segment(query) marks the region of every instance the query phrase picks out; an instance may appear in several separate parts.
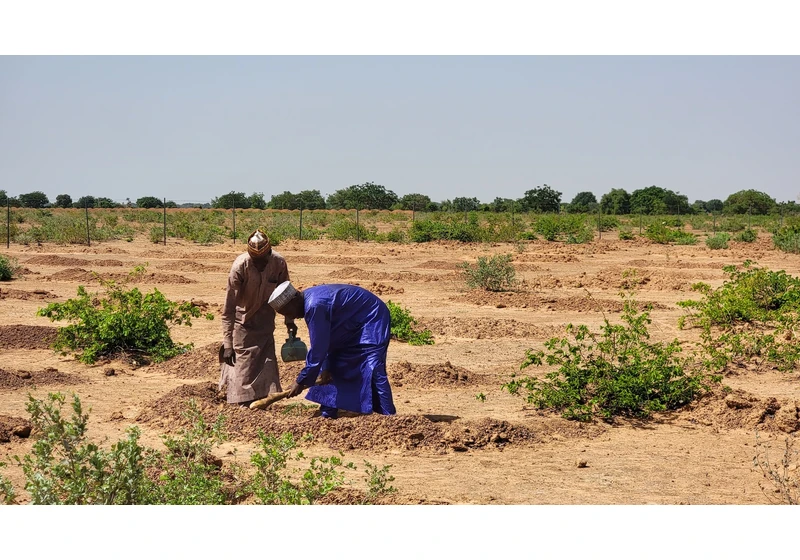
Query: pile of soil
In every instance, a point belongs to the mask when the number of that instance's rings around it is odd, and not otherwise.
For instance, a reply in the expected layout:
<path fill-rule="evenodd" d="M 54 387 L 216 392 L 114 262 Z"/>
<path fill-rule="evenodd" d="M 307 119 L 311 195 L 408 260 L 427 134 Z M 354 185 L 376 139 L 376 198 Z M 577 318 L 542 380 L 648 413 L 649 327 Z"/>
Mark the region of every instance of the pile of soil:
<path fill-rule="evenodd" d="M 354 257 L 332 256 L 322 256 L 298 255 L 287 258 L 290 264 L 311 264 L 320 265 L 318 264 L 353 265 L 384 264 L 379 257 Z"/>
<path fill-rule="evenodd" d="M 45 368 L 44 370 L 34 372 L 21 370 L 5 369 L 0 368 L 0 390 L 11 390 L 24 387 L 54 385 L 73 385 L 80 384 L 84 382 L 81 378 L 73 375 L 61 372 L 54 368 Z"/>
<path fill-rule="evenodd" d="M 229 272 L 229 267 L 222 265 L 207 265 L 200 262 L 188 260 L 172 260 L 162 263 L 158 263 L 156 268 L 175 271 L 204 273 L 205 272 Z"/>
<path fill-rule="evenodd" d="M 30 291 L 11 289 L 5 289 L 0 286 L 0 300 L 5 299 L 34 300 L 44 300 L 53 299 L 57 297 L 55 294 L 42 289 Z"/>
<path fill-rule="evenodd" d="M 465 386 L 477 383 L 482 376 L 477 376 L 467 369 L 453 365 L 448 361 L 442 364 L 414 364 L 404 361 L 394 364 L 389 364 L 387 370 L 391 385 L 421 387 L 434 385 L 441 386 Z"/>
<path fill-rule="evenodd" d="M 195 349 L 162 362 L 150 366 L 150 370 L 168 373 L 182 379 L 209 379 L 218 380 L 220 375 L 220 367 L 218 355 L 220 343 L 212 343 Z"/>
<path fill-rule="evenodd" d="M 430 330 L 435 335 L 479 339 L 520 338 L 528 338 L 547 339 L 565 333 L 562 325 L 546 325 L 542 326 L 530 323 L 524 323 L 511 319 L 471 318 L 453 317 L 444 317 L 442 318 L 425 318 L 419 319 L 419 325 Z"/>
<path fill-rule="evenodd" d="M 193 399 L 207 421 L 212 422 L 218 414 L 225 414 L 227 431 L 236 439 L 256 441 L 258 430 L 277 435 L 290 431 L 297 440 L 309 433 L 316 443 L 323 443 L 334 449 L 343 450 L 358 449 L 362 450 L 417 449 L 429 452 L 465 451 L 472 448 L 491 447 L 503 447 L 508 444 L 523 445 L 540 440 L 529 429 L 500 421 L 487 419 L 479 422 L 456 421 L 456 417 L 449 417 L 445 420 L 437 416 L 409 415 L 384 416 L 376 414 L 353 417 L 342 417 L 335 421 L 309 416 L 288 415 L 273 407 L 264 411 L 254 411 L 237 407 L 225 406 L 224 399 L 210 382 L 193 385 L 185 385 L 146 405 L 136 420 L 166 430 L 175 430 L 187 423 L 181 415 L 187 408 L 188 400 Z"/>
<path fill-rule="evenodd" d="M 61 255 L 40 255 L 27 260 L 27 264 L 33 264 L 49 266 L 63 266 L 76 267 L 88 265 L 106 267 L 121 267 L 126 265 L 122 261 L 114 259 L 107 259 L 89 260 L 81 258 L 59 256 Z"/>
<path fill-rule="evenodd" d="M 242 244 L 242 250 L 238 251 L 225 252 L 219 251 L 198 252 L 182 253 L 173 253 L 169 255 L 182 260 L 224 260 L 232 262 L 241 254 L 247 250 Z"/>
<path fill-rule="evenodd" d="M 404 293 L 404 288 L 396 288 L 392 286 L 377 282 L 373 282 L 370 284 L 362 286 L 374 294 L 379 296 L 386 295 L 391 295 L 400 294 Z M 360 286 L 362 285 L 358 283 L 352 283 L 352 285 Z"/>
<path fill-rule="evenodd" d="M 146 272 L 143 274 L 132 277 L 127 273 L 104 273 L 100 276 L 106 280 L 111 280 L 122 283 L 139 284 L 189 284 L 196 283 L 196 281 L 177 274 L 150 272 Z M 93 272 L 80 268 L 71 268 L 62 270 L 44 278 L 49 281 L 63 281 L 87 283 L 100 283 Z"/>
<path fill-rule="evenodd" d="M 0 443 L 8 443 L 13 437 L 20 438 L 26 438 L 30 435 L 32 427 L 29 421 L 21 418 L 4 415 L 0 415 Z"/>
<path fill-rule="evenodd" d="M 659 261 L 655 262 L 651 260 L 641 259 L 635 259 L 625 262 L 623 267 L 628 268 L 641 268 L 660 267 L 677 270 L 692 269 L 719 270 L 725 265 L 721 263 L 711 263 L 687 261 L 678 259 L 673 262 L 659 259 Z"/>
<path fill-rule="evenodd" d="M 551 311 L 574 311 L 621 312 L 623 308 L 623 302 L 621 298 L 614 299 L 598 298 L 577 295 L 560 297 L 546 296 L 524 291 L 504 292 L 492 292 L 484 290 L 475 290 L 452 297 L 449 300 L 477 305 L 491 306 L 498 308 L 511 307 L 518 308 L 545 309 Z M 652 305 L 654 309 L 663 309 L 667 306 L 656 302 L 640 301 L 641 305 Z"/>
<path fill-rule="evenodd" d="M 592 276 L 583 273 L 569 282 L 573 287 L 585 287 L 603 289 L 641 289 L 659 291 L 690 291 L 692 284 L 699 281 L 720 278 L 717 274 L 698 272 L 685 273 L 677 270 L 643 269 L 628 269 L 621 267 L 611 267 L 601 270 Z"/>
<path fill-rule="evenodd" d="M 429 260 L 419 264 L 414 267 L 417 268 L 426 269 L 443 270 L 457 270 L 459 266 L 459 263 L 444 261 Z"/>
<path fill-rule="evenodd" d="M 329 276 L 333 278 L 356 279 L 364 281 L 424 282 L 438 281 L 456 277 L 455 273 L 445 275 L 423 274 L 407 271 L 393 273 L 368 271 L 355 267 L 346 267 L 331 272 Z"/>
<path fill-rule="evenodd" d="M 755 429 L 772 432 L 796 433 L 800 428 L 799 401 L 787 399 L 760 398 L 742 390 L 725 391 L 724 389 L 716 389 L 711 393 L 681 409 L 681 416 L 689 421 L 727 429 Z"/>
<path fill-rule="evenodd" d="M 569 252 L 561 254 L 541 253 L 527 253 L 514 255 L 514 262 L 515 266 L 517 262 L 552 262 L 556 263 L 579 262 L 581 261 L 573 254 Z"/>
<path fill-rule="evenodd" d="M 50 349 L 56 337 L 57 331 L 57 327 L 45 326 L 17 325 L 0 325 L 0 349 Z"/>

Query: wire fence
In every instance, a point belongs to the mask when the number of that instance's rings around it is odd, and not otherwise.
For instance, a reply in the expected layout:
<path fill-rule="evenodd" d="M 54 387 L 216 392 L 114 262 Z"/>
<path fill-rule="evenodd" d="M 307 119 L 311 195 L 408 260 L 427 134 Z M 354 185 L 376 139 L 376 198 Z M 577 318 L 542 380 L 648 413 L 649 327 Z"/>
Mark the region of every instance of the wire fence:
<path fill-rule="evenodd" d="M 642 214 L 613 215 L 597 211 L 583 214 L 507 212 L 456 210 L 432 212 L 416 210 L 378 210 L 364 209 L 336 210 L 211 208 L 202 201 L 178 201 L 183 207 L 167 207 L 167 199 L 162 199 L 162 208 L 92 208 L 87 204 L 82 208 L 15 208 L 7 201 L 2 239 L 8 249 L 11 243 L 24 245 L 46 242 L 84 244 L 119 239 L 130 241 L 144 233 L 152 243 L 168 244 L 170 238 L 184 239 L 204 244 L 244 241 L 257 228 L 263 229 L 277 242 L 286 239 L 310 240 L 322 238 L 357 241 L 421 241 L 437 239 L 454 239 L 464 241 L 514 241 L 534 238 L 534 231 L 549 240 L 546 228 L 553 227 L 570 237 L 601 240 L 616 228 L 643 233 L 653 224 L 665 224 L 671 227 L 691 226 L 692 230 L 714 234 L 721 231 L 735 232 L 753 228 L 774 232 L 787 224 L 800 222 L 798 212 L 781 211 L 770 215 L 709 213 L 652 215 Z"/>

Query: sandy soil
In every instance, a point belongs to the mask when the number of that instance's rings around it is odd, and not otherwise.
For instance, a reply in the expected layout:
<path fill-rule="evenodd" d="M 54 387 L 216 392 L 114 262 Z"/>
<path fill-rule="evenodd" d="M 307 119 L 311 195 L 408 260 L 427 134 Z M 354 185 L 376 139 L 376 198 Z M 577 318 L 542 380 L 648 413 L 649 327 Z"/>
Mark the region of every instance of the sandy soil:
<path fill-rule="evenodd" d="M 434 346 L 415 347 L 392 341 L 389 351 L 389 371 L 398 410 L 396 417 L 368 416 L 326 421 L 285 401 L 264 412 L 228 407 L 217 392 L 216 348 L 220 341 L 220 314 L 228 268 L 242 245 L 205 246 L 170 239 L 166 247 L 140 240 L 81 246 L 17 246 L 8 251 L 24 268 L 24 278 L 0 285 L 0 462 L 30 450 L 25 405 L 29 393 L 41 397 L 49 391 L 77 392 L 90 411 L 91 435 L 116 440 L 132 422 L 143 427 L 145 444 L 158 445 L 160 435 L 179 426 L 186 401 L 193 397 L 208 416 L 225 413 L 233 439 L 223 447 L 225 461 L 245 461 L 258 429 L 315 435 L 308 453 L 328 454 L 337 449 L 355 463 L 391 464 L 398 493 L 392 503 L 505 504 L 759 504 L 771 501 L 760 488 L 761 474 L 753 468 L 756 428 L 764 441 L 778 449 L 786 435 L 798 431 L 799 371 L 783 373 L 755 367 L 745 368 L 723 380 L 733 391 L 718 391 L 681 411 L 658 415 L 648 422 L 577 423 L 552 413 L 533 410 L 521 399 L 500 390 L 530 348 L 537 348 L 572 322 L 595 326 L 620 314 L 619 291 L 636 287 L 639 300 L 653 304 L 651 333 L 656 340 L 691 340 L 697 333 L 677 329 L 678 301 L 691 297 L 691 284 L 700 280 L 718 286 L 725 279 L 721 267 L 751 258 L 766 266 L 800 275 L 800 258 L 772 250 L 765 234 L 753 245 L 733 243 L 730 249 L 712 252 L 704 246 L 663 246 L 605 238 L 585 247 L 535 241 L 523 245 L 437 243 L 410 245 L 289 240 L 277 248 L 287 259 L 292 280 L 300 287 L 333 282 L 357 283 L 408 308 L 435 336 Z M 194 343 L 196 350 L 162 364 L 140 367 L 117 360 L 90 367 L 47 349 L 55 333 L 53 323 L 34 314 L 45 303 L 73 298 L 80 283 L 97 290 L 93 271 L 117 280 L 145 261 L 150 266 L 136 281 L 141 289 L 156 287 L 173 300 L 194 301 L 216 317 L 173 330 L 175 340 Z M 497 253 L 512 253 L 523 283 L 518 291 L 499 294 L 466 290 L 456 276 L 458 263 Z M 281 364 L 281 377 L 288 383 L 298 371 L 298 364 Z M 3 471 L 21 489 L 22 473 L 9 466 Z M 283 334 L 279 323 L 276 333 L 279 345 Z M 308 340 L 302 322 L 299 335 Z M 623 273 L 636 268 L 635 278 Z"/>

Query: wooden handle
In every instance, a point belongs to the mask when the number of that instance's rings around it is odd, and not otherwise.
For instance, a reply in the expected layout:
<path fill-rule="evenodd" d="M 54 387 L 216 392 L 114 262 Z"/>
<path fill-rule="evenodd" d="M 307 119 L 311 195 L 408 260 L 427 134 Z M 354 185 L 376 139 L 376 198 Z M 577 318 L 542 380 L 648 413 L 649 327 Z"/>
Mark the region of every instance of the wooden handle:
<path fill-rule="evenodd" d="M 262 399 L 253 402 L 248 406 L 252 410 L 263 410 L 267 408 L 272 404 L 289 396 L 290 390 L 286 390 L 278 393 L 274 393 Z M 314 385 L 324 385 L 321 379 L 318 378 Z"/>

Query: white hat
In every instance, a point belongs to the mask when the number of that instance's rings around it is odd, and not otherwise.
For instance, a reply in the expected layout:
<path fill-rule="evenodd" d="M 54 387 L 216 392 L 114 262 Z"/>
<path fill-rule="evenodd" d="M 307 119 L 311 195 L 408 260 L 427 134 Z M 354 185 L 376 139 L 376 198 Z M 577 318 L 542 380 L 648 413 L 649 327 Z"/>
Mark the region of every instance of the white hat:
<path fill-rule="evenodd" d="M 299 292 L 292 286 L 290 281 L 287 280 L 278 285 L 272 293 L 268 301 L 270 306 L 277 311 L 281 309 L 285 305 Z"/>

